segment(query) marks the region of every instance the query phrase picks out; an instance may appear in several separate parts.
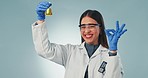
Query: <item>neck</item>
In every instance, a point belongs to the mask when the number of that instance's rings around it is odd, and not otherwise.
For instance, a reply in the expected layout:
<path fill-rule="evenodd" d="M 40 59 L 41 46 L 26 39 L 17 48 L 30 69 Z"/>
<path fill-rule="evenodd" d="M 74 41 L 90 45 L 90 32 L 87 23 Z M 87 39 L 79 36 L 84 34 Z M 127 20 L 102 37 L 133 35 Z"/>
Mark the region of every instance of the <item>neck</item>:
<path fill-rule="evenodd" d="M 94 45 L 95 46 L 101 44 L 99 43 L 94 43 L 96 44 L 91 43 L 87 43 L 86 41 L 86 44 L 90 45 Z"/>
<path fill-rule="evenodd" d="M 92 43 L 90 43 L 84 42 L 90 45 L 100 45 L 100 42 Z"/>

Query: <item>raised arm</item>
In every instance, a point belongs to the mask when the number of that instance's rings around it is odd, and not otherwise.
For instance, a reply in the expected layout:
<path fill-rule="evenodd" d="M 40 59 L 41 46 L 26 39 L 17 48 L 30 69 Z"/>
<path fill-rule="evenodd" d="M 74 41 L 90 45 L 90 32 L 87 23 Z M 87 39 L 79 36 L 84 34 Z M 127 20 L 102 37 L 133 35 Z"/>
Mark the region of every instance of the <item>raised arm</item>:
<path fill-rule="evenodd" d="M 47 2 L 44 1 L 44 2 L 39 3 L 36 9 L 36 10 L 38 21 L 33 24 L 32 27 L 33 42 L 34 42 L 36 52 L 41 56 L 47 59 L 62 65 L 65 66 L 67 60 L 68 54 L 68 45 L 61 45 L 53 43 L 50 43 L 50 42 L 48 38 L 48 33 L 45 23 L 45 13 L 46 9 L 50 7 L 51 5 L 51 3 Z"/>

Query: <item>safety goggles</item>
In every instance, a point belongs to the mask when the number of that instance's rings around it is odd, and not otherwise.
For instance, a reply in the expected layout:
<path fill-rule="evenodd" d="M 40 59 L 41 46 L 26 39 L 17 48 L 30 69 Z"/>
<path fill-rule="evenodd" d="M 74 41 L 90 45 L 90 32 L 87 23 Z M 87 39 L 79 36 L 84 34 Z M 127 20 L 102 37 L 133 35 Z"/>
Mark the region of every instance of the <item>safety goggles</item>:
<path fill-rule="evenodd" d="M 101 24 L 80 24 L 79 27 L 90 26 L 101 26 Z"/>
<path fill-rule="evenodd" d="M 92 31 L 96 29 L 96 27 L 100 27 L 102 25 L 98 24 L 83 24 L 79 25 L 81 31 L 86 31 L 84 30 L 88 29 Z"/>

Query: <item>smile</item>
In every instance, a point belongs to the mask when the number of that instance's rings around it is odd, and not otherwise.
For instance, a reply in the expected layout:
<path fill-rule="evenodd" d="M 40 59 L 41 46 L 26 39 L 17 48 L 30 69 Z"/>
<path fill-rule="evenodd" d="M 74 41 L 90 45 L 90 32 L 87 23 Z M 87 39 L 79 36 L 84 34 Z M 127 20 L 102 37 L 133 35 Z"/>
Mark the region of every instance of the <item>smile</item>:
<path fill-rule="evenodd" d="M 94 35 L 90 34 L 85 35 L 86 38 L 90 38 Z"/>

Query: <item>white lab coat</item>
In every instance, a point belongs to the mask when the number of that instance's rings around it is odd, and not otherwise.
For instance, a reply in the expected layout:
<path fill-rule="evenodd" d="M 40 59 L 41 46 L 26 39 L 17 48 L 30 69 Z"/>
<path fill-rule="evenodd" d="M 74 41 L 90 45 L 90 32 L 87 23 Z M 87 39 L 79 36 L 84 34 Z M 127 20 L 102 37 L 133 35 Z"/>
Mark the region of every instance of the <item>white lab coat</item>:
<path fill-rule="evenodd" d="M 122 78 L 123 76 L 123 72 L 121 63 L 119 55 L 115 56 L 109 56 L 108 54 L 109 50 L 104 47 L 100 45 L 93 55 L 89 58 L 86 50 L 84 46 L 84 44 L 85 42 L 79 45 L 73 45 L 69 44 L 65 45 L 61 45 L 53 43 L 50 43 L 49 39 L 48 41 L 48 32 L 46 27 L 45 22 L 43 23 L 36 26 L 35 27 L 35 22 L 32 26 L 33 41 L 35 46 L 35 49 L 39 55 L 47 59 L 64 66 L 65 68 L 65 74 L 64 78 L 84 78 L 85 73 L 87 66 L 88 68 L 88 78 Z M 100 73 L 98 70 L 103 61 L 107 62 L 107 64 L 105 68 L 105 72 L 104 73 Z"/>

